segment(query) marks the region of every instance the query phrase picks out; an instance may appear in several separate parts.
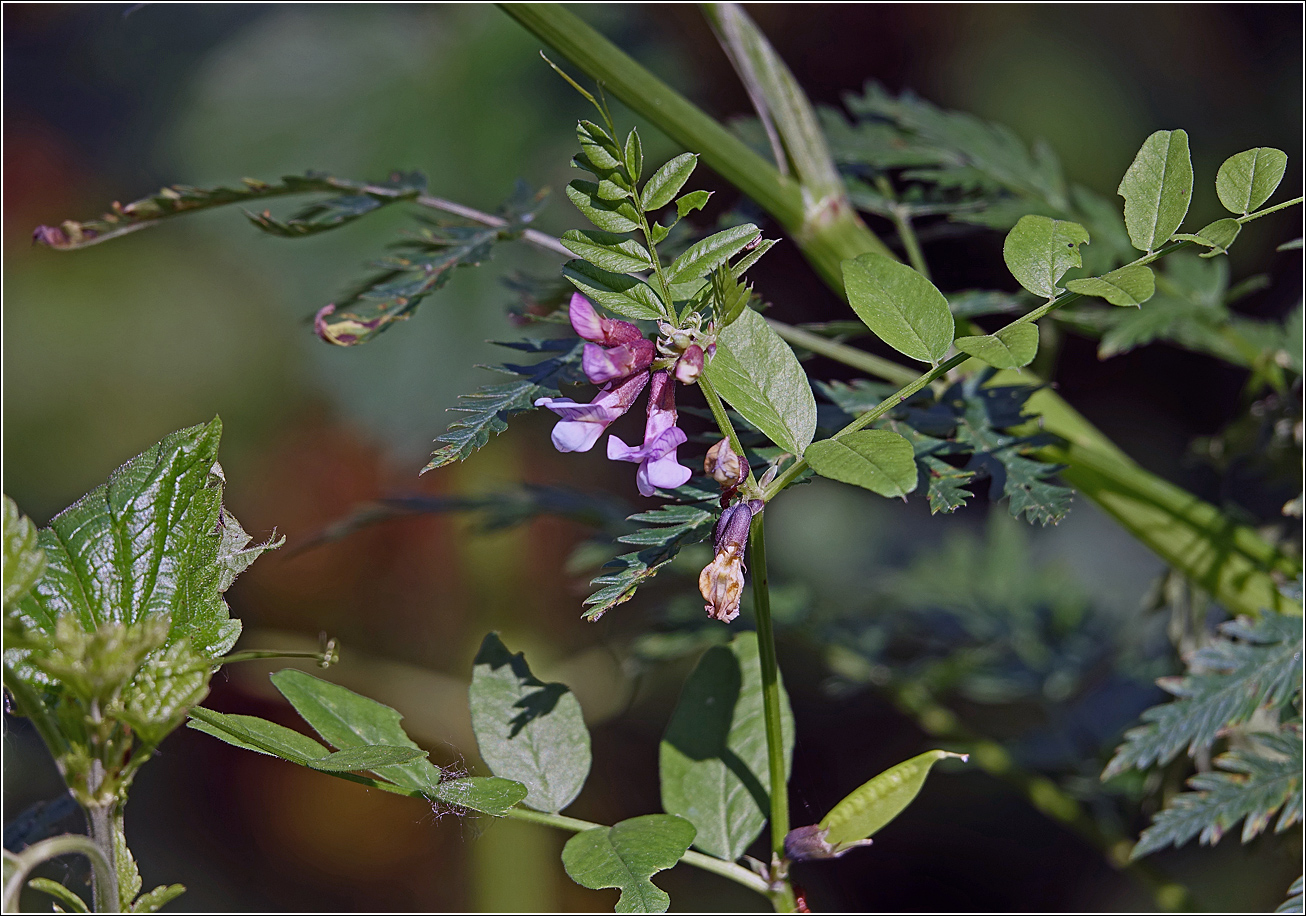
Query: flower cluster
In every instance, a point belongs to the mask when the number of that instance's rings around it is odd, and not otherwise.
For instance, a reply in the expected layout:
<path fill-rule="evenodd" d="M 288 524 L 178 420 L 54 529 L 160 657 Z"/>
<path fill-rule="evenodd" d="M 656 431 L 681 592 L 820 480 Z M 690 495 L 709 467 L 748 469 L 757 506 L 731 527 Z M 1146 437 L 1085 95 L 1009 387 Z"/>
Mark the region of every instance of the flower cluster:
<path fill-rule="evenodd" d="M 582 356 L 582 369 L 589 380 L 600 387 L 600 393 L 588 404 L 580 404 L 569 398 L 540 398 L 534 403 L 558 414 L 562 419 L 555 425 L 551 441 L 560 452 L 587 451 L 594 446 L 608 425 L 628 411 L 647 385 L 650 389 L 643 445 L 632 447 L 614 435 L 608 438 L 607 453 L 609 459 L 639 463 L 636 480 L 640 495 L 653 496 L 656 489 L 681 487 L 692 475 L 689 469 L 679 464 L 675 451 L 688 440 L 686 434 L 678 428 L 674 394 L 675 380 L 690 384 L 696 380 L 705 362 L 705 350 L 696 344 L 690 344 L 673 359 L 659 358 L 659 347 L 647 340 L 633 323 L 602 317 L 579 292 L 570 299 L 569 318 L 573 329 L 586 342 Z"/>

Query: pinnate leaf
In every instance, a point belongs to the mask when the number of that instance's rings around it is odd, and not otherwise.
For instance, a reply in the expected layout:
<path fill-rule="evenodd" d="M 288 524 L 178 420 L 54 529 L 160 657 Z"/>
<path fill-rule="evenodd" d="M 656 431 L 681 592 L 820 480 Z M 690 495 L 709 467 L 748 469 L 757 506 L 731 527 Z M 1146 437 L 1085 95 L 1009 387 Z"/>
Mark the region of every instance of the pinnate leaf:
<path fill-rule="evenodd" d="M 682 283 L 702 279 L 716 268 L 760 238 L 760 232 L 754 224 L 743 224 L 714 234 L 696 243 L 676 258 L 667 270 L 667 278 L 670 283 Z"/>
<path fill-rule="evenodd" d="M 932 750 L 903 762 L 876 776 L 840 801 L 819 823 L 827 832 L 825 839 L 833 846 L 856 843 L 871 837 L 903 811 L 917 796 L 934 764 L 945 758 L 954 757 L 966 760 L 966 755 L 940 750 Z"/>
<path fill-rule="evenodd" d="M 859 486 L 886 497 L 904 497 L 916 488 L 918 480 L 913 447 L 904 437 L 889 430 L 878 429 L 857 431 L 843 436 L 812 443 L 806 451 L 805 456 L 815 471 L 822 476 Z"/>
<path fill-rule="evenodd" d="M 592 889 L 619 888 L 621 895 L 615 909 L 617 913 L 663 913 L 671 905 L 669 896 L 649 880 L 651 876 L 676 864 L 694 841 L 695 827 L 687 820 L 671 815 L 659 814 L 630 818 L 611 827 L 593 828 L 573 836 L 564 847 L 562 861 L 569 876 L 579 885 Z"/>
<path fill-rule="evenodd" d="M 1124 211 L 1126 227 L 1132 244 L 1139 250 L 1151 252 L 1166 242 L 1181 225 L 1189 207 L 1193 185 L 1193 174 L 1186 131 L 1180 130 L 1161 130 L 1153 133 L 1145 141 L 1121 181 L 1117 193 L 1125 199 Z"/>
<path fill-rule="evenodd" d="M 669 204 L 681 190 L 697 166 L 698 156 L 693 153 L 684 153 L 668 161 L 653 174 L 642 190 L 640 197 L 642 207 L 648 212 L 656 211 Z M 703 203 L 706 203 L 707 191 L 693 192 L 702 196 Z M 681 200 L 689 200 L 689 194 Z M 683 211 L 679 216 L 684 217 Z"/>
<path fill-rule="evenodd" d="M 919 361 L 936 364 L 945 356 L 953 340 L 954 322 L 945 297 L 920 273 L 886 256 L 875 253 L 867 253 L 842 263 L 843 277 L 849 303 L 868 328 L 886 343 L 903 354 Z"/>
<path fill-rule="evenodd" d="M 1209 224 L 1193 234 L 1176 234 L 1172 237 L 1177 240 L 1187 240 L 1211 249 L 1198 255 L 1206 259 L 1227 253 L 1229 247 L 1236 239 L 1241 231 L 1242 225 L 1235 218 L 1223 218 Z"/>
<path fill-rule="evenodd" d="M 689 820 L 697 830 L 693 845 L 704 852 L 728 861 L 737 860 L 762 830 L 768 818 L 771 788 L 757 637 L 755 632 L 742 632 L 727 646 L 716 646 L 707 650 L 686 682 L 659 749 L 661 796 L 664 810 Z M 781 722 L 787 775 L 792 759 L 793 720 L 787 696 L 781 684 Z"/>
<path fill-rule="evenodd" d="M 1068 269 L 1083 266 L 1079 246 L 1089 242 L 1089 234 L 1083 226 L 1075 222 L 1052 219 L 1046 216 L 1026 215 L 1017 222 L 1005 239 L 1003 249 L 1004 262 L 1022 287 L 1037 295 L 1052 299 L 1060 292 L 1059 282 Z"/>
<path fill-rule="evenodd" d="M 1223 163 L 1217 172 L 1216 185 L 1217 194 L 1224 207 L 1233 213 L 1245 215 L 1263 205 L 1278 187 L 1286 170 L 1287 154 L 1275 148 L 1255 148 L 1232 156 Z"/>
<path fill-rule="evenodd" d="M 1138 306 L 1152 298 L 1155 292 L 1155 278 L 1151 269 L 1144 265 L 1129 265 L 1110 272 L 1102 276 L 1068 281 L 1065 287 L 1070 291 L 1081 295 L 1099 297 L 1116 306 Z"/>
<path fill-rule="evenodd" d="M 605 199 L 598 184 L 577 179 L 569 183 L 566 189 L 566 196 L 586 217 L 600 229 L 610 232 L 623 233 L 633 232 L 639 228 L 639 215 L 633 205 L 626 199 L 617 200 Z"/>
<path fill-rule="evenodd" d="M 605 308 L 626 318 L 652 320 L 665 317 L 660 299 L 648 284 L 641 280 L 623 273 L 614 273 L 583 260 L 575 260 L 565 263 L 562 274 L 582 293 Z"/>
<path fill-rule="evenodd" d="M 582 789 L 591 766 L 590 739 L 578 701 L 563 683 L 543 683 L 532 674 L 521 652 L 513 656 L 495 633 L 487 634 L 475 659 L 470 694 L 472 723 L 482 757 L 495 775 L 522 783 L 529 790 L 524 804 L 541 811 L 556 813 L 572 802 Z"/>
<path fill-rule="evenodd" d="M 745 308 L 737 319 L 719 333 L 716 353 L 706 368 L 706 375 L 717 392 L 747 420 L 769 437 L 771 441 L 795 455 L 801 455 L 814 438 L 816 423 L 816 405 L 806 374 L 792 350 L 755 310 Z"/>
<path fill-rule="evenodd" d="M 1039 344 L 1039 333 L 1037 325 L 1031 321 L 1009 326 L 989 335 L 960 337 L 955 342 L 957 349 L 979 359 L 996 368 L 1005 369 L 1024 367 L 1034 360 Z"/>
<path fill-rule="evenodd" d="M 562 236 L 561 241 L 564 246 L 578 256 L 602 269 L 619 273 L 652 270 L 654 265 L 648 251 L 637 241 L 618 234 L 602 232 L 570 230 Z"/>

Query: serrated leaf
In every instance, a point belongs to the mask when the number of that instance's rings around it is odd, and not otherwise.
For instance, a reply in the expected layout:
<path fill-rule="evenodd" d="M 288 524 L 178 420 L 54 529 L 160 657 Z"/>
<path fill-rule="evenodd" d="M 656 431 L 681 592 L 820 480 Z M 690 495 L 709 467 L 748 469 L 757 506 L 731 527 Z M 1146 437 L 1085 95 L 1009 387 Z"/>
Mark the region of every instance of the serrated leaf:
<path fill-rule="evenodd" d="M 569 230 L 561 238 L 562 244 L 575 255 L 604 270 L 625 273 L 652 270 L 654 265 L 647 249 L 637 241 L 619 234 L 591 231 Z"/>
<path fill-rule="evenodd" d="M 966 485 L 975 476 L 973 472 L 961 470 L 933 456 L 927 456 L 921 459 L 926 466 L 926 476 L 928 480 L 927 497 L 932 514 L 942 513 L 948 514 L 964 506 L 972 494 Z"/>
<path fill-rule="evenodd" d="M 675 284 L 697 280 L 706 277 L 716 268 L 760 238 L 760 232 L 754 224 L 747 223 L 711 235 L 695 244 L 678 256 L 666 271 L 668 282 Z"/>
<path fill-rule="evenodd" d="M 371 745 L 379 745 L 421 750 L 421 758 L 410 762 L 379 766 L 371 770 L 376 776 L 400 786 L 428 793 L 434 792 L 442 775 L 401 726 L 402 715 L 392 708 L 342 687 L 295 669 L 284 669 L 271 675 L 273 685 L 322 738 L 341 751 Z"/>
<path fill-rule="evenodd" d="M 184 885 L 178 884 L 161 885 L 137 898 L 131 905 L 131 913 L 155 913 L 168 903 L 185 893 L 186 889 Z"/>
<path fill-rule="evenodd" d="M 1175 233 L 1173 239 L 1190 241 L 1212 250 L 1199 254 L 1200 258 L 1209 258 L 1227 253 L 1229 247 L 1239 235 L 1242 227 L 1238 220 L 1231 218 L 1223 218 L 1209 224 L 1194 234 Z"/>
<path fill-rule="evenodd" d="M 959 337 L 955 342 L 957 349 L 979 359 L 996 368 L 1003 369 L 1018 368 L 1028 365 L 1036 356 L 1039 343 L 1039 328 L 1034 322 L 1025 322 L 1004 328 L 990 335 Z"/>
<path fill-rule="evenodd" d="M 1083 226 L 1074 222 L 1058 220 L 1036 215 L 1026 215 L 1021 218 L 1006 237 L 1003 247 L 1004 261 L 1016 280 L 1030 292 L 1048 299 L 1054 298 L 1060 291 L 1058 284 L 1068 269 L 1083 266 L 1078 246 L 1089 242 L 1089 234 Z"/>
<path fill-rule="evenodd" d="M 1285 172 L 1288 158 L 1284 152 L 1273 148 L 1254 148 L 1229 157 L 1219 168 L 1216 179 L 1217 194 L 1222 204 L 1233 213 L 1245 215 L 1263 205 L 1276 190 Z"/>
<path fill-rule="evenodd" d="M 849 304 L 870 330 L 891 347 L 918 361 L 936 364 L 945 356 L 953 340 L 954 322 L 945 297 L 920 273 L 886 256 L 875 253 L 867 253 L 842 263 L 843 277 Z"/>
<path fill-rule="evenodd" d="M 438 801 L 464 809 L 474 810 L 494 816 L 502 816 L 526 798 L 528 790 L 522 783 L 496 777 L 466 777 L 441 781 L 432 798 Z"/>
<path fill-rule="evenodd" d="M 581 292 L 607 309 L 624 317 L 634 319 L 654 320 L 666 317 L 661 301 L 656 292 L 644 281 L 624 274 L 611 272 L 584 261 L 569 261 L 563 267 L 563 275 Z"/>
<path fill-rule="evenodd" d="M 609 200 L 600 195 L 599 184 L 575 179 L 566 186 L 566 196 L 580 212 L 600 229 L 611 232 L 622 233 L 635 232 L 639 227 L 639 214 L 629 200 Z"/>
<path fill-rule="evenodd" d="M 426 177 L 420 172 L 394 173 L 385 181 L 360 186 L 356 192 L 319 200 L 303 208 L 286 220 L 277 219 L 266 210 L 261 213 L 243 211 L 252 224 L 270 234 L 286 238 L 295 238 L 313 235 L 342 226 L 390 204 L 413 199 L 425 192 L 427 184 Z"/>
<path fill-rule="evenodd" d="M 1137 307 L 1152 298 L 1155 292 L 1155 278 L 1151 269 L 1144 265 L 1130 265 L 1110 272 L 1100 277 L 1067 281 L 1066 288 L 1070 291 L 1082 295 L 1103 298 L 1112 305 Z"/>
<path fill-rule="evenodd" d="M 13 500 L 4 494 L 3 499 L 4 525 L 3 570 L 3 605 L 6 615 L 11 606 L 28 593 L 44 573 L 47 561 L 44 552 L 38 547 L 38 531 L 29 518 L 22 515 Z"/>
<path fill-rule="evenodd" d="M 659 814 L 631 818 L 613 826 L 590 829 L 573 836 L 564 847 L 562 859 L 567 874 L 579 885 L 593 889 L 620 888 L 621 895 L 615 909 L 617 913 L 663 913 L 670 905 L 670 897 L 649 880 L 651 876 L 676 864 L 694 841 L 695 829 L 691 823 L 673 815 Z"/>
<path fill-rule="evenodd" d="M 146 745 L 157 745 L 174 729 L 181 725 L 189 708 L 201 702 L 208 693 L 208 683 L 214 667 L 208 659 L 192 650 L 188 638 L 172 642 L 146 657 L 111 709 L 120 719 L 131 727 Z"/>
<path fill-rule="evenodd" d="M 1153 132 L 1145 141 L 1121 181 L 1116 193 L 1125 198 L 1124 212 L 1126 226 L 1133 247 L 1150 253 L 1166 242 L 1181 225 L 1190 205 L 1193 183 L 1193 174 L 1186 131 L 1181 130 Z"/>
<path fill-rule="evenodd" d="M 663 810 L 689 820 L 697 830 L 693 845 L 707 854 L 729 861 L 740 858 L 768 821 L 771 788 L 757 637 L 752 631 L 738 634 L 728 646 L 709 647 L 686 682 L 660 747 L 659 766 Z M 781 684 L 781 720 L 787 776 L 790 770 L 793 744 L 793 720 L 786 692 Z"/>
<path fill-rule="evenodd" d="M 650 213 L 668 205 L 680 191 L 691 176 L 697 165 L 698 155 L 694 153 L 684 153 L 668 161 L 653 174 L 642 190 L 640 196 L 641 205 L 645 211 Z M 686 202 L 688 209 L 681 211 L 681 203 L 677 202 L 679 218 L 683 218 L 690 209 L 699 209 L 707 202 L 708 191 L 695 191 L 680 200 Z M 691 206 L 697 202 L 697 206 Z"/>
<path fill-rule="evenodd" d="M 601 587 L 584 601 L 584 619 L 594 621 L 613 608 L 632 598 L 639 587 L 657 574 L 659 570 L 672 561 L 684 546 L 704 540 L 711 533 L 716 515 L 698 506 L 668 504 L 657 509 L 630 516 L 631 520 L 651 523 L 652 527 L 644 528 L 617 538 L 620 542 L 644 547 L 644 549 L 616 557 L 604 564 L 603 573 L 592 580 L 591 584 Z"/>
<path fill-rule="evenodd" d="M 904 497 L 916 488 L 918 475 L 912 445 L 900 435 L 888 430 L 877 429 L 853 432 L 836 439 L 828 439 L 812 443 L 804 455 L 814 470 L 822 476 L 859 486 L 886 497 Z"/>
<path fill-rule="evenodd" d="M 841 800 L 820 822 L 820 827 L 826 830 L 826 841 L 837 848 L 842 845 L 855 843 L 871 837 L 896 817 L 915 799 L 934 764 L 948 757 L 967 759 L 967 755 L 940 750 L 932 750 L 903 762 L 878 775 Z"/>
<path fill-rule="evenodd" d="M 718 334 L 716 354 L 706 367 L 706 375 L 717 392 L 737 411 L 778 445 L 796 455 L 802 454 L 815 436 L 816 406 L 805 372 L 791 349 L 755 310 L 745 309 L 736 320 Z"/>
<path fill-rule="evenodd" d="M 494 632 L 486 636 L 475 659 L 470 692 L 472 723 L 481 755 L 495 775 L 522 783 L 529 790 L 524 804 L 541 811 L 556 813 L 570 804 L 581 791 L 591 766 L 590 739 L 578 701 L 565 685 L 557 683 L 544 684 L 532 674 L 521 653 L 512 655 Z"/>

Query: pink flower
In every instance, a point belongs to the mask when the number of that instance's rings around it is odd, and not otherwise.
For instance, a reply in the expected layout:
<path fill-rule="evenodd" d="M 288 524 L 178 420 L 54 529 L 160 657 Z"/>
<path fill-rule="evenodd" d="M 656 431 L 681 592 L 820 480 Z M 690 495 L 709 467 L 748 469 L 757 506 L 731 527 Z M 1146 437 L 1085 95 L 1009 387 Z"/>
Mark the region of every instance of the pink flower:
<path fill-rule="evenodd" d="M 592 343 L 585 344 L 582 357 L 582 369 L 589 380 L 597 386 L 617 378 L 621 378 L 647 369 L 655 356 L 655 344 L 651 341 L 641 338 L 630 343 L 608 348 Z"/>
<path fill-rule="evenodd" d="M 635 324 L 603 317 L 596 311 L 587 298 L 579 293 L 574 293 L 570 301 L 568 315 L 573 328 L 579 336 L 583 339 L 609 347 L 633 343 L 644 340 L 643 334 Z"/>
<path fill-rule="evenodd" d="M 535 406 L 543 406 L 559 415 L 563 418 L 555 426 L 550 439 L 559 452 L 588 451 L 596 442 L 608 425 L 629 410 L 649 380 L 648 373 L 642 372 L 626 378 L 612 381 L 588 404 L 580 404 L 569 398 L 540 398 L 535 401 Z"/>
<path fill-rule="evenodd" d="M 675 378 L 683 384 L 692 384 L 696 382 L 705 365 L 705 356 L 703 348 L 696 344 L 691 344 L 680 357 L 675 366 Z"/>
<path fill-rule="evenodd" d="M 616 436 L 609 436 L 607 454 L 611 460 L 639 462 L 636 481 L 639 492 L 644 496 L 653 496 L 657 488 L 671 489 L 683 485 L 691 477 L 691 471 L 677 462 L 676 449 L 687 441 L 687 435 L 675 425 L 677 417 L 674 401 L 674 383 L 666 371 L 652 373 L 652 377 L 644 441 L 638 448 L 628 446 Z"/>

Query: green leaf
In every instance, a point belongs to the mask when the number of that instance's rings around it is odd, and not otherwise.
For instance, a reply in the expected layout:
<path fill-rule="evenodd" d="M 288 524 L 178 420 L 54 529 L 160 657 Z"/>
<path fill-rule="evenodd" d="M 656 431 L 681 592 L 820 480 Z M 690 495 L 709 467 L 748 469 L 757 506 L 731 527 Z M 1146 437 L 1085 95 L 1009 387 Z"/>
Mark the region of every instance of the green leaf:
<path fill-rule="evenodd" d="M 574 254 L 604 270 L 625 273 L 652 270 L 654 266 L 648 251 L 637 241 L 618 234 L 592 231 L 568 230 L 561 238 L 562 244 Z"/>
<path fill-rule="evenodd" d="M 278 757 L 305 766 L 328 757 L 331 751 L 317 741 L 292 729 L 254 716 L 226 714 L 200 707 L 191 708 L 189 727 L 243 749 Z"/>
<path fill-rule="evenodd" d="M 527 797 L 528 789 L 521 783 L 497 777 L 465 777 L 442 781 L 435 790 L 434 799 L 459 808 L 474 810 L 495 816 L 502 816 Z"/>
<path fill-rule="evenodd" d="M 578 701 L 563 683 L 542 683 L 532 674 L 521 653 L 512 655 L 494 632 L 486 636 L 475 659 L 470 692 L 472 723 L 482 757 L 495 775 L 523 783 L 529 791 L 524 804 L 537 810 L 556 813 L 570 804 L 580 792 L 591 767 L 590 739 Z"/>
<path fill-rule="evenodd" d="M 6 614 L 11 606 L 28 593 L 44 573 L 47 561 L 44 552 L 38 547 L 38 534 L 36 528 L 29 519 L 21 514 L 13 500 L 4 494 L 3 498 L 4 526 L 3 568 L 3 607 Z"/>
<path fill-rule="evenodd" d="M 1006 327 L 991 335 L 960 337 L 955 341 L 956 349 L 982 360 L 995 368 L 1003 369 L 1023 367 L 1033 361 L 1039 345 L 1039 327 L 1031 321 Z"/>
<path fill-rule="evenodd" d="M 137 898 L 131 906 L 131 913 L 155 913 L 168 903 L 185 893 L 186 889 L 184 885 L 178 884 L 171 885 L 161 885 Z"/>
<path fill-rule="evenodd" d="M 569 876 L 579 885 L 593 889 L 620 888 L 621 895 L 615 909 L 617 913 L 663 913 L 670 905 L 670 897 L 649 880 L 653 874 L 672 867 L 679 861 L 694 840 L 695 828 L 690 822 L 672 815 L 661 814 L 640 816 L 622 821 L 610 828 L 602 827 L 590 829 L 573 836 L 564 847 L 562 861 Z"/>
<path fill-rule="evenodd" d="M 369 189 L 317 201 L 300 210 L 287 220 L 276 219 L 266 210 L 261 213 L 244 211 L 246 217 L 257 227 L 270 234 L 288 238 L 304 237 L 339 227 L 390 204 L 415 198 L 426 191 L 427 183 L 426 176 L 419 172 L 407 173 L 396 173 L 387 180 L 368 185 Z"/>
<path fill-rule="evenodd" d="M 1286 900 L 1274 911 L 1278 913 L 1295 913 L 1299 914 L 1303 912 L 1304 896 L 1304 882 L 1306 882 L 1306 876 L 1300 875 L 1290 886 Z"/>
<path fill-rule="evenodd" d="M 202 701 L 207 694 L 209 680 L 214 667 L 208 659 L 193 651 L 187 638 L 170 643 L 146 657 L 112 709 L 120 719 L 134 730 L 141 741 L 147 745 L 156 745 L 183 721 L 187 710 Z"/>
<path fill-rule="evenodd" d="M 1213 249 L 1198 256 L 1208 258 L 1227 253 L 1229 247 L 1240 233 L 1242 227 L 1238 220 L 1231 218 L 1223 218 L 1207 225 L 1195 234 L 1187 234 L 1175 233 L 1173 239 L 1190 241 L 1208 248 Z"/>
<path fill-rule="evenodd" d="M 1078 223 L 1052 219 L 1044 216 L 1026 215 L 1021 218 L 1006 237 L 1003 248 L 1004 261 L 1013 275 L 1024 288 L 1037 295 L 1052 299 L 1060 292 L 1059 281 L 1069 268 L 1083 266 L 1078 246 L 1089 242 L 1089 235 L 1086 229 Z"/>
<path fill-rule="evenodd" d="M 284 669 L 271 675 L 271 682 L 320 736 L 336 748 L 343 750 L 369 745 L 381 745 L 419 749 L 400 725 L 402 716 L 392 708 L 342 687 L 295 669 Z M 434 791 L 441 778 L 440 770 L 430 762 L 423 751 L 420 759 L 395 765 L 381 765 L 370 771 L 381 778 L 400 786 L 430 793 Z"/>
<path fill-rule="evenodd" d="M 675 197 L 691 176 L 697 164 L 698 155 L 693 153 L 684 153 L 668 161 L 654 173 L 641 191 L 640 199 L 641 205 L 646 212 L 656 211 L 669 204 Z M 687 202 L 692 209 L 698 209 L 707 202 L 708 191 L 696 191 L 680 200 Z M 682 218 L 689 209 L 677 214 Z M 691 206 L 701 199 L 696 208 Z"/>
<path fill-rule="evenodd" d="M 619 233 L 635 232 L 639 227 L 639 215 L 633 204 L 626 200 L 615 201 L 606 199 L 600 193 L 599 185 L 578 179 L 569 183 L 566 189 L 566 196 L 589 220 L 602 230 Z"/>
<path fill-rule="evenodd" d="M 664 309 L 658 296 L 644 281 L 624 274 L 607 271 L 582 260 L 572 260 L 563 265 L 563 275 L 586 296 L 613 312 L 627 318 L 653 320 L 665 317 Z"/>
<path fill-rule="evenodd" d="M 381 745 L 370 745 L 348 748 L 330 754 L 323 758 L 313 760 L 309 764 L 312 768 L 330 772 L 374 771 L 389 766 L 408 763 L 427 756 L 426 752 L 416 748 Z"/>
<path fill-rule="evenodd" d="M 73 891 L 53 880 L 41 877 L 29 879 L 27 886 L 51 896 L 65 905 L 73 912 L 84 913 L 91 912 L 85 901 Z"/>
<path fill-rule="evenodd" d="M 968 756 L 940 750 L 933 750 L 912 758 L 881 773 L 844 798 L 819 823 L 827 831 L 826 840 L 834 847 L 855 843 L 872 836 L 904 810 L 915 798 L 934 764 L 950 756 L 966 760 Z"/>
<path fill-rule="evenodd" d="M 796 455 L 802 454 L 815 436 L 816 406 L 805 372 L 791 349 L 755 310 L 745 309 L 736 320 L 718 334 L 716 353 L 705 369 L 710 382 L 720 395 L 746 419 L 782 448 Z"/>
<path fill-rule="evenodd" d="M 592 580 L 591 585 L 602 586 L 584 601 L 585 611 L 583 618 L 592 622 L 599 619 L 608 611 L 632 598 L 638 588 L 674 559 L 683 547 L 706 539 L 712 530 L 717 515 L 698 506 L 670 504 L 631 516 L 630 520 L 650 523 L 653 527 L 647 527 L 619 537 L 618 542 L 641 546 L 641 550 L 621 555 L 606 563 L 602 569 L 608 570 Z"/>
<path fill-rule="evenodd" d="M 643 156 L 642 145 L 637 130 L 633 127 L 628 135 L 623 154 L 623 160 L 629 176 L 633 184 L 637 184 L 642 175 L 643 163 Z"/>
<path fill-rule="evenodd" d="M 1154 132 L 1146 139 L 1121 181 L 1116 193 L 1125 198 L 1124 212 L 1126 227 L 1134 247 L 1150 253 L 1166 242 L 1181 225 L 1189 207 L 1193 184 L 1193 174 L 1186 131 L 1181 130 Z"/>
<path fill-rule="evenodd" d="M 688 193 L 676 200 L 677 217 L 682 219 L 691 212 L 701 210 L 708 202 L 713 192 L 697 190 Z"/>
<path fill-rule="evenodd" d="M 766 239 L 758 243 L 736 262 L 729 266 L 733 276 L 737 279 L 743 276 L 745 272 L 749 269 L 779 241 L 776 239 Z"/>
<path fill-rule="evenodd" d="M 607 170 L 617 169 L 623 166 L 623 154 L 616 141 L 603 127 L 587 120 L 579 120 L 577 127 L 577 138 L 582 150 L 589 160 L 599 168 Z"/>
<path fill-rule="evenodd" d="M 1083 295 L 1103 298 L 1112 305 L 1137 307 L 1152 298 L 1155 292 L 1155 278 L 1151 269 L 1144 265 L 1130 265 L 1110 272 L 1100 277 L 1067 281 L 1066 287 L 1069 291 Z"/>
<path fill-rule="evenodd" d="M 698 831 L 693 844 L 704 852 L 729 862 L 740 858 L 768 821 L 771 788 L 757 634 L 743 631 L 726 646 L 714 646 L 704 653 L 684 687 L 660 746 L 659 763 L 663 810 L 689 820 Z M 786 692 L 781 684 L 781 715 L 786 777 L 790 771 L 793 743 L 793 720 Z"/>
<path fill-rule="evenodd" d="M 760 238 L 760 232 L 754 224 L 746 223 L 714 234 L 696 243 L 677 257 L 667 270 L 668 283 L 682 283 L 704 278 L 720 265 Z"/>
<path fill-rule="evenodd" d="M 1254 148 L 1229 157 L 1219 168 L 1216 179 L 1217 194 L 1224 207 L 1233 213 L 1245 215 L 1258 208 L 1267 201 L 1277 188 L 1285 172 L 1288 158 L 1284 152 L 1273 148 Z"/>
<path fill-rule="evenodd" d="M 844 282 L 849 304 L 870 330 L 886 343 L 903 354 L 923 362 L 937 364 L 946 354 L 953 340 L 954 322 L 945 297 L 921 274 L 909 267 L 879 253 L 867 253 L 842 263 Z"/>
<path fill-rule="evenodd" d="M 805 456 L 815 471 L 822 476 L 859 486 L 886 497 L 902 497 L 916 489 L 918 480 L 913 447 L 904 437 L 889 430 L 878 429 L 853 432 L 836 439 L 828 439 L 812 443 L 806 451 Z"/>

